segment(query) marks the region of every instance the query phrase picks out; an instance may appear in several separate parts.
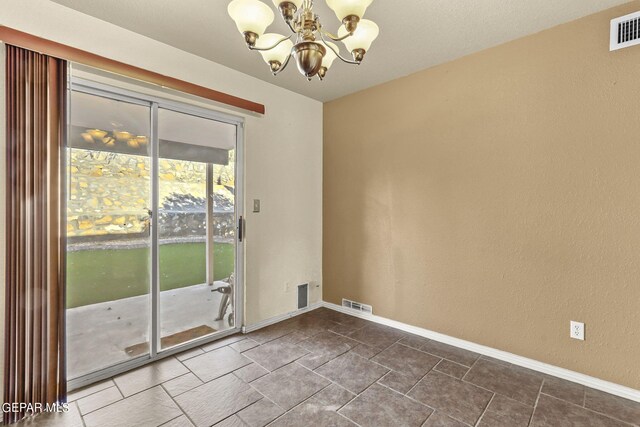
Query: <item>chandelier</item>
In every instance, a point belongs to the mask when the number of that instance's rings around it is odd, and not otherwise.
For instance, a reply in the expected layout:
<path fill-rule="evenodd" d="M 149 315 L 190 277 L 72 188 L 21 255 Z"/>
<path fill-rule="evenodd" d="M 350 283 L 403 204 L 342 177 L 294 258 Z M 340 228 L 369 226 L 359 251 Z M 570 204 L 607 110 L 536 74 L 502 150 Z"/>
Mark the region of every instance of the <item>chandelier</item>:
<path fill-rule="evenodd" d="M 272 33 L 265 33 L 266 28 L 274 21 L 274 14 L 270 7 L 258 0 L 233 0 L 228 6 L 228 13 L 235 22 L 249 49 L 260 52 L 264 60 L 270 67 L 272 74 L 276 75 L 285 69 L 291 57 L 295 59 L 298 69 L 309 81 L 316 75 L 322 80 L 336 58 L 348 64 L 360 64 L 379 32 L 379 28 L 373 21 L 362 19 L 367 8 L 374 0 L 326 0 L 328 5 L 335 13 L 341 23 L 337 36 L 325 31 L 318 15 L 313 13 L 313 0 L 272 0 L 291 31 L 289 36 Z M 351 54 L 353 59 L 348 59 L 342 56 L 337 45 L 332 42 L 342 42 Z"/>

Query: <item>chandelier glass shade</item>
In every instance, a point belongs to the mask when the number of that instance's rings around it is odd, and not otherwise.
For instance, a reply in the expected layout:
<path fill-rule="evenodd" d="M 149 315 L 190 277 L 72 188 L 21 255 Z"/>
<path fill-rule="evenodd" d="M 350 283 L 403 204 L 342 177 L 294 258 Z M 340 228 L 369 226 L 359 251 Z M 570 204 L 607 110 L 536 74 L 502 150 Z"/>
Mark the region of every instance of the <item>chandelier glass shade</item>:
<path fill-rule="evenodd" d="M 249 49 L 259 51 L 275 76 L 286 68 L 291 58 L 295 59 L 298 70 L 310 81 L 316 75 L 322 81 L 336 58 L 348 64 L 360 64 L 379 33 L 379 27 L 372 21 L 363 19 L 366 10 L 373 0 L 326 0 L 327 4 L 335 13 L 342 24 L 336 36 L 324 30 L 319 16 L 313 12 L 313 0 L 271 0 L 292 32 L 289 36 L 272 33 L 265 33 L 266 29 L 274 20 L 274 14 L 270 7 L 259 0 L 234 0 L 229 3 L 228 12 L 242 35 Z M 353 59 L 343 57 L 337 44 L 332 42 L 342 42 L 351 54 Z"/>
<path fill-rule="evenodd" d="M 326 0 L 327 4 L 335 13 L 339 21 L 343 21 L 347 17 L 353 15 L 362 18 L 366 10 L 373 0 Z"/>
<path fill-rule="evenodd" d="M 273 33 L 268 33 L 259 37 L 256 44 L 257 48 L 266 48 L 274 45 L 278 43 L 274 48 L 259 51 L 265 62 L 271 66 L 271 64 L 279 64 L 278 68 L 285 62 L 290 54 L 294 43 L 287 39 L 280 43 L 277 42 L 283 39 L 281 35 Z"/>
<path fill-rule="evenodd" d="M 360 54 L 363 56 L 369 50 L 372 43 L 379 34 L 379 27 L 372 21 L 364 19 L 359 21 L 358 26 L 349 38 L 347 36 L 349 33 L 344 27 L 340 27 L 338 31 L 339 38 L 340 37 L 347 37 L 342 41 L 349 51 L 353 53 L 354 59 L 358 60 Z"/>
<path fill-rule="evenodd" d="M 237 27 L 241 34 L 249 32 L 254 33 L 258 36 L 264 35 L 265 30 L 274 21 L 274 14 L 270 7 L 259 1 L 253 0 L 234 0 L 229 4 L 228 9 L 229 14 L 235 22 Z"/>

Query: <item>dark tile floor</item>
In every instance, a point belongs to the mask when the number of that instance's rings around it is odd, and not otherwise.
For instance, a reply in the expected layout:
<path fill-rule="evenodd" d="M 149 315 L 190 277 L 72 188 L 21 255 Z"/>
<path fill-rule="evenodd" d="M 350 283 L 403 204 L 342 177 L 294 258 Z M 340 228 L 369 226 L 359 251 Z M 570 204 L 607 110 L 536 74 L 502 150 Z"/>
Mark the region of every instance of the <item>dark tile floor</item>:
<path fill-rule="evenodd" d="M 28 423 L 33 425 L 68 426 L 274 426 L 500 426 L 508 427 L 531 426 L 640 426 L 640 404 L 444 344 L 419 337 L 330 310 L 321 308 L 246 335 L 237 335 L 150 365 L 78 391 L 71 393 L 72 411 L 62 416 L 39 416 Z"/>

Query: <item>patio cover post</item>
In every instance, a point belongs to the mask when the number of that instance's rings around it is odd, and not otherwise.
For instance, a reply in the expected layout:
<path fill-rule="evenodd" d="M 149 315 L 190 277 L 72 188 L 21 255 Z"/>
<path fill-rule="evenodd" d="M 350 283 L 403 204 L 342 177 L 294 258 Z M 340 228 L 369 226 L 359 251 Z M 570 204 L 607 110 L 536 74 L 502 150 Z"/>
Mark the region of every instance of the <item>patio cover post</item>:
<path fill-rule="evenodd" d="M 214 280 L 214 199 L 214 181 L 213 177 L 214 167 L 213 163 L 207 163 L 206 166 L 206 283 L 213 286 Z"/>

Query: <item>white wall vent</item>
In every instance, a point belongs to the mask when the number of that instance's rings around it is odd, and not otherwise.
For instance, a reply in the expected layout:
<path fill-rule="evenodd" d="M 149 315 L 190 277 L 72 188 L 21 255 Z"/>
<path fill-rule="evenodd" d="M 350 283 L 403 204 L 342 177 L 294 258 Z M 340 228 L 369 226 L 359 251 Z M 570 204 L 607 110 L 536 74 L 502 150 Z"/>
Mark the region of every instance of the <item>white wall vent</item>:
<path fill-rule="evenodd" d="M 368 314 L 373 314 L 372 311 L 372 306 L 353 301 L 342 298 L 342 306 L 357 311 Z"/>
<path fill-rule="evenodd" d="M 611 20 L 610 51 L 616 50 L 640 44 L 640 12 L 636 12 L 631 14 L 627 15 Z"/>
<path fill-rule="evenodd" d="M 298 309 L 303 309 L 308 307 L 309 303 L 309 285 L 310 284 L 307 283 L 300 285 L 298 287 L 297 301 L 298 299 Z"/>

